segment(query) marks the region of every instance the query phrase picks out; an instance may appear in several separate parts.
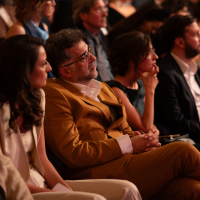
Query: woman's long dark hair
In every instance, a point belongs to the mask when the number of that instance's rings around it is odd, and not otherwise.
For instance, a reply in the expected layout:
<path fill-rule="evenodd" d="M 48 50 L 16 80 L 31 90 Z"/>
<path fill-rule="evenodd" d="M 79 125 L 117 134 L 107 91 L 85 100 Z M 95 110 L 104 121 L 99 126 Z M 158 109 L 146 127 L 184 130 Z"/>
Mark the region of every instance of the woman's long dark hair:
<path fill-rule="evenodd" d="M 137 31 L 133 31 L 116 37 L 112 44 L 112 46 L 107 52 L 109 63 L 110 61 L 112 73 L 115 75 L 118 75 L 125 76 L 127 71 L 128 71 L 129 66 L 129 62 L 132 61 L 134 62 L 135 66 L 134 70 L 136 71 L 139 63 L 146 59 L 146 58 L 149 54 L 150 50 L 150 45 L 151 41 L 149 37 L 141 32 Z"/>
<path fill-rule="evenodd" d="M 36 38 L 32 36 L 28 35 L 18 35 L 9 38 L 2 42 L 0 46 L 0 72 L 1 76 L 0 81 L 0 101 L 2 104 L 8 101 L 11 109 L 10 114 L 9 126 L 17 132 L 17 126 L 15 120 L 19 117 L 17 116 L 22 116 L 23 118 L 22 128 L 26 130 L 31 130 L 35 124 L 37 126 L 41 125 L 41 119 L 43 115 L 42 109 L 40 105 L 41 99 L 40 89 L 36 88 L 32 89 L 29 80 L 30 80 L 30 76 L 34 69 L 37 60 L 39 55 L 39 47 L 43 45 L 43 40 L 40 38 Z"/>

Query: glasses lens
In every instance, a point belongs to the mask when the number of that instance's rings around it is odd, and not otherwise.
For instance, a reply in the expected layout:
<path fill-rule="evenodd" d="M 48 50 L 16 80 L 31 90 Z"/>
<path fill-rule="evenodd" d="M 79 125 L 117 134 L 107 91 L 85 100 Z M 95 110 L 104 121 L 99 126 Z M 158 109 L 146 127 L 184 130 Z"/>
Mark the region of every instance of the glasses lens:
<path fill-rule="evenodd" d="M 93 55 L 94 55 L 94 52 L 92 46 L 89 45 L 88 48 L 88 52 Z"/>

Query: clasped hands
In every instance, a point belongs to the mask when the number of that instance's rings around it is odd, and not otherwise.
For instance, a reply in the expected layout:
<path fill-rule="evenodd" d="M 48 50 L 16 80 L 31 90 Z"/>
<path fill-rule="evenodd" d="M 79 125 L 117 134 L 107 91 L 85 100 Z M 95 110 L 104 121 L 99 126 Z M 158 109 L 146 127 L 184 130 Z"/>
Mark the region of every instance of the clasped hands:
<path fill-rule="evenodd" d="M 161 145 L 161 143 L 159 143 L 158 135 L 153 133 L 154 132 L 149 131 L 148 133 L 145 133 L 141 131 L 135 131 L 135 136 L 131 138 L 131 140 L 133 148 L 133 153 L 136 154 L 145 152 L 153 150 L 159 148 Z"/>

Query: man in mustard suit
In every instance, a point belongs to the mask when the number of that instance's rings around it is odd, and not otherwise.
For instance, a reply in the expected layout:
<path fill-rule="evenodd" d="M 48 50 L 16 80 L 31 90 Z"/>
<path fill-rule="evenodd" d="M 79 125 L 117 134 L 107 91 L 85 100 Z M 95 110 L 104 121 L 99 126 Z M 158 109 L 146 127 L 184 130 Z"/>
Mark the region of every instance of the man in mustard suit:
<path fill-rule="evenodd" d="M 66 29 L 54 34 L 50 36 L 45 45 L 48 60 L 52 67 L 52 71 L 56 78 L 52 79 L 48 79 L 46 87 L 44 88 L 46 95 L 45 132 L 46 142 L 48 147 L 49 157 L 58 171 L 64 179 L 86 179 L 91 178 L 124 179 L 133 182 L 138 188 L 144 200 L 151 199 L 200 199 L 200 155 L 197 149 L 190 144 L 181 142 L 174 143 L 161 147 L 157 136 L 150 132 L 141 134 L 138 132 L 133 132 L 128 124 L 124 106 L 122 101 L 118 102 L 117 98 L 111 89 L 105 83 L 101 83 L 93 79 L 97 76 L 96 68 L 94 62 L 96 59 L 92 54 L 92 48 L 85 43 L 85 36 L 80 30 Z"/>

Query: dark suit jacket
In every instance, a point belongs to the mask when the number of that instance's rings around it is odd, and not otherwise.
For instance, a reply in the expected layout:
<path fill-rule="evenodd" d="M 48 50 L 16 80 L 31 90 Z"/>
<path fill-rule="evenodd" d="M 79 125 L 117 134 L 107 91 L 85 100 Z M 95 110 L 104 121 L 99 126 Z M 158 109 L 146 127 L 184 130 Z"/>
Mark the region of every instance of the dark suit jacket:
<path fill-rule="evenodd" d="M 160 71 L 158 74 L 159 83 L 156 89 L 155 96 L 155 121 L 170 128 L 173 133 L 184 134 L 189 133 L 191 138 L 197 141 L 198 138 L 200 138 L 200 124 L 195 102 L 189 87 L 181 70 L 176 62 L 173 58 L 169 52 L 158 64 Z M 199 86 L 200 84 L 200 71 L 199 66 L 196 75 L 195 73 L 195 78 Z"/>

